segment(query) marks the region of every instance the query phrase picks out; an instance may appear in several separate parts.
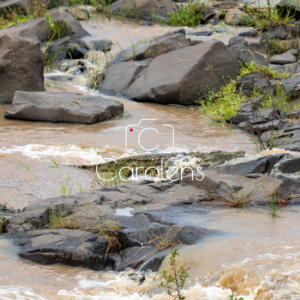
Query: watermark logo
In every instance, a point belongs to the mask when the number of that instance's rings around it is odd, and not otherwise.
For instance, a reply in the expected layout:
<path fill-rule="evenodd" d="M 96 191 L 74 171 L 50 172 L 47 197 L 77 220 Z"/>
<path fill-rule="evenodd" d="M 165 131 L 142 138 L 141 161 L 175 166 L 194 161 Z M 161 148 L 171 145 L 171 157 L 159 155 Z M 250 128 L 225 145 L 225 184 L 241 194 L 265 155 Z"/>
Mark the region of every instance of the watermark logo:
<path fill-rule="evenodd" d="M 125 148 L 127 153 L 131 153 L 131 149 L 141 148 L 145 153 L 150 153 L 154 151 L 158 152 L 159 150 L 163 153 L 173 153 L 175 146 L 175 131 L 173 126 L 169 124 L 158 125 L 157 119 L 141 119 L 138 124 L 133 124 L 126 126 L 125 133 Z M 155 165 L 145 167 L 143 166 L 137 166 L 133 167 L 129 165 L 122 167 L 122 159 L 119 163 L 115 160 L 109 159 L 104 159 L 105 161 L 120 167 L 120 169 L 115 173 L 113 178 L 102 178 L 99 173 L 98 170 L 100 163 L 96 166 L 96 173 L 99 178 L 104 181 L 113 181 L 118 178 L 124 181 L 136 180 L 140 174 L 148 180 L 168 180 L 175 181 L 182 180 L 187 171 L 191 174 L 192 180 L 202 181 L 204 179 L 204 175 L 201 171 L 202 167 L 197 167 L 195 171 L 192 167 L 182 167 L 172 166 L 167 169 L 164 165 L 163 158 L 159 161 L 155 160 Z M 152 126 L 146 127 L 141 127 L 145 124 L 150 121 Z M 131 177 L 124 177 L 124 174 L 130 174 Z"/>
<path fill-rule="evenodd" d="M 127 126 L 125 132 L 125 146 L 126 152 L 130 153 L 130 149 L 129 145 L 133 146 L 135 141 L 143 151 L 149 152 L 160 149 L 160 150 L 164 150 L 160 144 L 159 145 L 159 140 L 167 136 L 169 139 L 169 141 L 164 140 L 164 144 L 168 146 L 168 147 L 164 153 L 172 153 L 174 150 L 174 140 L 175 134 L 173 125 L 168 124 L 164 124 L 160 127 L 157 123 L 157 119 L 141 119 L 138 124 L 132 124 Z M 148 140 L 151 135 L 151 142 L 156 141 L 156 145 L 153 145 L 150 147 L 144 144 L 145 141 Z M 141 128 L 141 122 L 145 123 L 149 121 L 151 122 L 151 127 Z M 164 136 L 161 136 L 163 132 Z"/>

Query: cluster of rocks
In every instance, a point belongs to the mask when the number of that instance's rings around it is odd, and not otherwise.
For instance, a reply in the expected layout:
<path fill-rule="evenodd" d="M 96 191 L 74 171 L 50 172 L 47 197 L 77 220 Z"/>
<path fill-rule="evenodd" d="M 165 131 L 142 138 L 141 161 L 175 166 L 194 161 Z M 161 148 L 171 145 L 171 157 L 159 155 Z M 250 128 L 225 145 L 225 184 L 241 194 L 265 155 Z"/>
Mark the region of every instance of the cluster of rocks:
<path fill-rule="evenodd" d="M 0 31 L 0 76 L 1 98 L 2 103 L 12 103 L 11 109 L 5 113 L 5 117 L 19 119 L 40 121 L 61 122 L 84 123 L 89 124 L 104 121 L 113 117 L 122 112 L 124 109 L 122 104 L 113 100 L 98 96 L 91 96 L 73 93 L 64 93 L 46 92 L 44 85 L 44 60 L 53 60 L 62 61 L 69 58 L 80 58 L 85 55 L 89 55 L 92 47 L 99 50 L 108 51 L 111 46 L 111 42 L 107 40 L 97 41 L 91 41 L 91 47 L 81 40 L 79 38 L 88 34 L 82 27 L 79 22 L 66 12 L 56 12 L 51 14 L 51 19 L 61 25 L 61 39 L 52 42 L 47 45 L 44 56 L 39 46 L 51 37 L 51 26 L 48 19 L 41 18 L 22 23 L 18 27 L 14 27 Z"/>
<path fill-rule="evenodd" d="M 295 168 L 295 163 L 299 158 L 290 157 L 287 153 L 259 158 L 255 160 L 228 166 L 220 166 L 215 170 L 203 170 L 204 177 L 202 181 L 195 180 L 195 175 L 185 175 L 182 180 L 161 182 L 145 181 L 139 184 L 115 186 L 92 192 L 86 192 L 70 196 L 62 196 L 43 200 L 27 206 L 19 213 L 11 212 L 7 215 L 8 219 L 3 224 L 4 231 L 14 238 L 14 242 L 21 247 L 20 256 L 25 259 L 44 264 L 58 263 L 75 266 L 82 266 L 95 270 L 109 269 L 118 271 L 122 271 L 130 268 L 157 271 L 165 257 L 173 247 L 182 247 L 201 242 L 202 238 L 223 233 L 191 225 L 186 223 L 184 216 L 199 218 L 209 212 L 204 208 L 208 205 L 225 205 L 238 197 L 245 200 L 245 205 L 259 205 L 264 206 L 270 204 L 270 194 L 276 194 L 282 200 L 288 199 L 288 204 L 300 204 L 297 196 L 300 192 L 299 181 L 280 175 L 269 175 L 278 163 L 283 172 L 299 172 L 300 168 Z M 64 220 L 74 220 L 65 228 L 52 229 L 50 225 L 53 213 L 62 215 Z M 109 249 L 108 233 L 118 241 L 119 246 L 113 251 Z M 126 216 L 115 212 L 119 209 L 132 207 L 132 214 Z M 113 229 L 102 230 L 109 224 L 118 225 Z M 292 193 L 294 198 L 290 199 Z"/>

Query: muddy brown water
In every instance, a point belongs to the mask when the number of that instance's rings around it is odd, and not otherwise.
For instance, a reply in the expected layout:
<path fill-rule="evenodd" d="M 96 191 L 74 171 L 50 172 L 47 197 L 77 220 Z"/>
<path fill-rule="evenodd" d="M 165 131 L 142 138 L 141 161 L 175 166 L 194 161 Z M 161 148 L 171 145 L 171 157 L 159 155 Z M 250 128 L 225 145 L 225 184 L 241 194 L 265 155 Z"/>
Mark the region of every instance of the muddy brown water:
<path fill-rule="evenodd" d="M 137 135 L 141 130 L 149 127 L 158 129 L 159 133 L 149 130 L 141 139 L 141 144 L 148 149 L 159 146 L 156 152 L 168 152 L 172 146 L 172 133 L 170 125 L 174 127 L 174 151 L 183 151 L 244 150 L 250 155 L 255 153 L 255 145 L 249 135 L 240 130 L 231 130 L 218 124 L 213 124 L 194 107 L 167 106 L 116 99 L 122 102 L 127 112 L 127 118 L 114 119 L 104 123 L 87 126 L 79 124 L 58 124 L 9 120 L 3 118 L 5 112 L 10 106 L 0 107 L 0 166 L 2 171 L 0 175 L 0 203 L 6 203 L 15 208 L 21 208 L 40 199 L 61 195 L 61 185 L 67 174 L 73 179 L 64 184 L 70 187 L 72 194 L 78 192 L 80 184 L 83 190 L 90 190 L 96 187 L 92 184 L 94 173 L 73 166 L 104 161 L 106 159 L 118 158 L 134 154 L 142 154 L 143 150 L 137 142 Z M 299 223 L 299 215 L 297 210 L 280 211 L 280 218 L 274 219 L 269 216 L 267 211 L 253 210 L 217 209 L 205 211 L 200 215 L 189 214 L 173 216 L 182 223 L 220 230 L 222 234 L 203 240 L 200 244 L 184 248 L 180 252 L 179 265 L 189 270 L 191 276 L 185 290 L 186 299 L 227 299 L 231 289 L 247 299 L 298 299 L 300 293 L 299 278 L 300 280 Z M 169 299 L 158 286 L 160 279 L 158 274 L 150 274 L 142 285 L 138 285 L 128 277 L 126 273 L 99 272 L 59 265 L 45 266 L 25 261 L 17 256 L 19 249 L 13 245 L 12 241 L 1 236 L 0 241 L 0 299 L 144 299 Z M 124 22 L 93 19 L 89 22 L 82 22 L 83 26 L 92 34 L 92 38 L 109 38 L 114 41 L 113 54 L 119 52 L 119 44 L 123 49 L 145 38 L 149 39 L 169 31 L 170 28 L 157 26 L 147 27 L 138 25 L 134 20 Z M 66 91 L 93 93 L 78 84 L 59 83 Z M 228 41 L 232 34 L 225 33 L 210 37 Z M 128 136 L 127 151 L 126 147 L 125 132 L 133 128 L 132 135 Z M 60 165 L 61 169 L 49 168 L 54 165 L 52 159 Z M 46 88 L 50 90 L 63 91 L 59 87 Z M 157 119 L 144 121 L 139 125 L 140 119 Z M 234 31 L 245 30 L 239 28 Z"/>

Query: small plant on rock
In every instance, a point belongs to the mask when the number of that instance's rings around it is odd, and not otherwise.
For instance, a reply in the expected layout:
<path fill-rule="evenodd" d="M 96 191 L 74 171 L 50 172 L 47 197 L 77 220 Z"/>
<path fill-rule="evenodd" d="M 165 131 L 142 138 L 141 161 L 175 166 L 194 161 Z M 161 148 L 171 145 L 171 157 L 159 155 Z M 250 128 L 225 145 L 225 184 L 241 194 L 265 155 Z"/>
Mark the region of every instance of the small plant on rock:
<path fill-rule="evenodd" d="M 174 300 L 178 299 L 179 300 L 184 300 L 185 298 L 186 297 L 181 294 L 181 292 L 183 288 L 186 283 L 186 280 L 189 276 L 189 272 L 188 274 L 187 270 L 183 269 L 178 270 L 176 264 L 176 256 L 179 256 L 178 249 L 175 249 L 171 251 L 171 256 L 169 260 L 170 266 L 171 266 L 172 274 L 168 273 L 165 269 L 162 273 L 162 276 L 166 283 L 162 282 L 161 282 L 159 286 L 167 289 L 167 291 L 168 295 L 173 296 Z"/>
<path fill-rule="evenodd" d="M 235 297 L 235 293 L 233 290 L 232 293 L 229 297 L 228 295 L 228 299 L 231 300 L 244 300 L 244 298 L 242 297 L 239 298 Z"/>

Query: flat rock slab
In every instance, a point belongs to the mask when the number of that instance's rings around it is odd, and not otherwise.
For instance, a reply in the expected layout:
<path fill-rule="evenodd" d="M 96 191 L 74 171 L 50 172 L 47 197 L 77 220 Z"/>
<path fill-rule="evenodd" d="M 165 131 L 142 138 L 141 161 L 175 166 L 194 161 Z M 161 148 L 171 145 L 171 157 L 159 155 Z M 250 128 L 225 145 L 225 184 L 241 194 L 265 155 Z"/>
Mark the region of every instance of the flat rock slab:
<path fill-rule="evenodd" d="M 97 122 L 101 122 L 109 119 L 120 113 L 124 110 L 123 104 L 117 102 L 113 100 L 97 96 L 84 95 L 76 93 L 44 92 L 16 92 L 13 101 L 12 108 L 5 113 L 5 118 L 19 119 L 35 121 L 58 122 L 78 123 L 91 124 Z"/>

